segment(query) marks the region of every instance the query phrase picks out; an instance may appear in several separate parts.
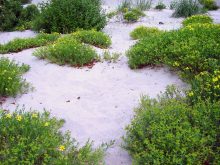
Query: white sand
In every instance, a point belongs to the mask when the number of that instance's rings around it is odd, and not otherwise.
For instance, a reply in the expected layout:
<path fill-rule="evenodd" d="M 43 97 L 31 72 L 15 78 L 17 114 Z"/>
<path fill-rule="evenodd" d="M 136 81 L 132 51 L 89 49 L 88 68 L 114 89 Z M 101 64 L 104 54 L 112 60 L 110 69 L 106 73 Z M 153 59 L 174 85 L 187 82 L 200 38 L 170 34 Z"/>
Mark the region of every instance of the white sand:
<path fill-rule="evenodd" d="M 51 64 L 46 61 L 39 60 L 32 55 L 34 49 L 25 50 L 19 53 L 8 54 L 3 56 L 31 65 L 31 70 L 23 76 L 30 82 L 35 89 L 34 90 L 15 98 L 8 98 L 6 102 L 1 107 L 12 110 L 19 106 L 25 105 L 27 110 L 30 108 L 41 111 L 45 108 L 51 111 L 52 115 L 65 119 L 66 123 L 63 129 L 72 131 L 72 137 L 76 138 L 80 143 L 84 143 L 89 139 L 94 140 L 96 145 L 112 140 L 116 141 L 115 145 L 108 150 L 105 160 L 107 165 L 131 164 L 131 160 L 127 152 L 121 148 L 122 140 L 121 138 L 125 133 L 124 129 L 129 123 L 133 115 L 133 108 L 138 105 L 140 97 L 142 94 L 154 97 L 162 91 L 164 91 L 167 85 L 175 84 L 183 88 L 186 85 L 176 75 L 165 68 L 159 68 L 155 69 L 147 68 L 136 70 L 129 69 L 127 62 L 127 58 L 124 56 L 125 52 L 135 42 L 130 39 L 129 34 L 133 29 L 139 25 L 144 25 L 167 30 L 175 29 L 180 27 L 182 19 L 171 18 L 172 11 L 168 10 L 158 11 L 151 10 L 146 12 L 147 16 L 139 22 L 134 24 L 124 24 L 120 22 L 110 21 L 103 31 L 111 36 L 113 44 L 110 51 L 124 53 L 120 60 L 115 64 L 106 62 L 102 63 L 96 63 L 92 69 L 85 68 L 79 69 L 66 66 L 59 66 L 55 64 Z M 0 43 L 10 40 L 8 33 L 0 33 Z M 26 33 L 25 31 L 21 36 L 24 37 Z M 163 25 L 159 25 L 159 22 L 163 22 Z M 9 34 L 17 34 L 17 32 L 13 32 Z M 33 37 L 33 32 L 29 34 Z"/>

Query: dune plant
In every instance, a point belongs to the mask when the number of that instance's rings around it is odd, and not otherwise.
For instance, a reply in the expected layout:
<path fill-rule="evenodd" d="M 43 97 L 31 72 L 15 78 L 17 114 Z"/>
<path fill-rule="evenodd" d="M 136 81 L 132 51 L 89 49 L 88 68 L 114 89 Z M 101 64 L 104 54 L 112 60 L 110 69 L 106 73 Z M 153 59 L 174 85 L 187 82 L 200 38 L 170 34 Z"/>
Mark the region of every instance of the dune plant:
<path fill-rule="evenodd" d="M 140 10 L 136 8 L 135 9 L 131 9 L 131 10 L 125 13 L 124 14 L 123 16 L 125 21 L 130 22 L 128 23 L 136 22 L 142 17 L 146 15 Z"/>
<path fill-rule="evenodd" d="M 135 8 L 140 9 L 138 10 L 144 11 L 151 8 L 152 2 L 152 0 L 134 0 L 134 4 Z"/>
<path fill-rule="evenodd" d="M 155 7 L 155 9 L 161 10 L 166 8 L 166 5 L 161 1 L 159 1 Z"/>
<path fill-rule="evenodd" d="M 69 33 L 77 30 L 78 29 L 83 29 L 87 30 L 92 29 L 100 30 L 101 29 L 105 26 L 106 22 L 106 17 L 104 13 L 102 11 L 101 5 L 101 1 L 99 0 L 61 0 L 63 1 L 57 0 L 51 0 L 48 2 L 43 2 L 40 6 L 41 11 L 37 18 L 35 20 L 33 24 L 34 29 L 38 31 L 42 30 L 48 33 L 55 32 L 65 33 Z"/>
<path fill-rule="evenodd" d="M 88 44 L 93 45 L 100 48 L 108 48 L 111 44 L 111 40 L 109 36 L 102 32 L 101 32 L 94 30 L 80 30 L 78 31 L 77 31 L 71 34 L 74 38 L 81 42 Z"/>
<path fill-rule="evenodd" d="M 126 136 L 124 137 L 125 147 L 132 156 L 134 164 L 207 164 L 219 164 L 220 162 L 219 134 L 220 130 L 219 126 L 220 112 L 219 113 L 220 106 L 220 102 L 211 103 L 208 101 L 199 101 L 192 106 L 187 103 L 186 101 L 178 91 L 173 91 L 171 87 L 165 94 L 161 95 L 156 99 L 152 99 L 148 97 L 142 97 L 139 107 L 135 109 L 135 116 L 131 123 L 127 128 Z"/>
<path fill-rule="evenodd" d="M 199 2 L 203 5 L 204 5 L 205 8 L 209 10 L 217 10 L 218 8 L 218 7 L 215 0 L 199 0 Z"/>
<path fill-rule="evenodd" d="M 163 32 L 161 31 L 157 28 L 153 27 L 140 26 L 136 28 L 130 33 L 131 38 L 136 40 L 139 39 L 140 39 L 154 35 L 157 35 Z"/>
<path fill-rule="evenodd" d="M 29 70 L 29 66 L 24 64 L 20 65 L 14 61 L 12 61 L 7 58 L 0 58 L 0 97 L 7 96 L 16 96 L 17 94 L 25 92 L 28 88 L 28 84 L 22 76 L 23 74 Z"/>
<path fill-rule="evenodd" d="M 51 43 L 58 39 L 60 36 L 60 34 L 56 33 L 49 34 L 43 33 L 41 33 L 36 36 L 37 37 L 31 38 L 24 38 L 26 39 L 17 38 L 11 41 L 6 44 L 2 45 L 0 43 L 0 54 L 4 54 L 12 52 L 17 52 L 21 51 L 25 49 L 37 47 L 46 45 L 47 44 Z"/>
<path fill-rule="evenodd" d="M 213 20 L 210 16 L 206 15 L 195 15 L 187 18 L 182 22 L 183 26 L 186 26 L 197 23 L 204 24 L 208 24 L 208 23 L 212 24 L 213 22 Z"/>
<path fill-rule="evenodd" d="M 113 53 L 112 53 L 108 51 L 104 51 L 103 55 L 103 59 L 108 62 L 111 62 L 116 63 L 120 57 L 122 55 L 119 53 L 115 53 L 117 52 Z"/>
<path fill-rule="evenodd" d="M 175 12 L 174 10 L 173 16 L 176 17 L 187 17 L 197 14 L 205 13 L 205 11 L 203 7 L 199 2 L 198 0 L 178 0 L 180 1 L 175 1 L 174 5 L 173 5 Z"/>
<path fill-rule="evenodd" d="M 43 47 L 38 49 L 34 52 L 34 56 L 35 56 L 41 59 L 47 59 L 52 62 L 61 65 L 68 64 L 72 66 L 80 67 L 85 65 L 89 65 L 93 63 L 97 59 L 97 55 L 95 51 L 89 46 L 79 42 L 73 36 L 69 35 L 61 38 L 57 40 L 54 44 Z"/>
<path fill-rule="evenodd" d="M 17 109 L 11 113 L 7 111 L 0 110 L 0 130 L 1 134 L 0 139 L 0 155 L 2 164 L 35 164 L 39 165 L 44 164 L 90 164 L 97 165 L 103 163 L 104 150 L 107 148 L 104 145 L 96 148 L 94 148 L 92 142 L 89 141 L 84 144 L 79 146 L 78 142 L 70 137 L 70 132 L 61 132 L 60 128 L 61 129 L 64 123 L 64 120 L 61 120 L 54 117 L 51 117 L 49 112 L 45 111 L 41 113 L 37 111 L 31 111 L 25 112 L 25 109 Z"/>

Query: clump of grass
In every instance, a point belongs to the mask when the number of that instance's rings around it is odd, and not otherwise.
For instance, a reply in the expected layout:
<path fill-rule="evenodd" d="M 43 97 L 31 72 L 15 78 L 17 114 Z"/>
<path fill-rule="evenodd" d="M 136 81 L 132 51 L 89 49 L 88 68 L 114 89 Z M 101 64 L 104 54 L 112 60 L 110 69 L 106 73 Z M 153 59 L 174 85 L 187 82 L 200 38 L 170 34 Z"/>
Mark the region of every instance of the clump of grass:
<path fill-rule="evenodd" d="M 38 34 L 36 37 L 32 38 L 20 39 L 18 38 L 11 41 L 6 44 L 2 45 L 0 43 L 0 53 L 3 54 L 14 52 L 18 52 L 23 50 L 25 49 L 37 47 L 43 46 L 53 42 L 57 40 L 60 36 L 60 34 L 56 33 L 49 34 L 41 33 L 42 34 Z"/>
<path fill-rule="evenodd" d="M 136 22 L 142 17 L 146 15 L 140 10 L 136 8 L 134 9 L 133 9 L 125 13 L 124 14 L 123 16 L 126 21 L 130 23 L 135 22 Z"/>
<path fill-rule="evenodd" d="M 123 13 L 131 9 L 132 9 L 132 0 L 123 0 L 119 6 L 118 7 L 117 11 L 119 12 L 123 12 Z"/>
<path fill-rule="evenodd" d="M 111 40 L 109 36 L 102 32 L 94 30 L 79 30 L 79 31 L 72 33 L 72 36 L 81 42 L 93 45 L 94 46 L 101 48 L 108 48 L 111 44 Z"/>
<path fill-rule="evenodd" d="M 161 31 L 157 28 L 151 27 L 139 26 L 130 33 L 131 38 L 136 40 L 137 39 L 143 39 L 141 38 L 149 37 L 153 35 L 157 35 L 163 32 Z"/>
<path fill-rule="evenodd" d="M 122 55 L 119 53 L 112 53 L 112 55 L 109 51 L 105 51 L 103 54 L 103 59 L 106 61 L 116 63 L 120 57 Z"/>
<path fill-rule="evenodd" d="M 135 8 L 136 8 L 142 11 L 146 10 L 151 8 L 152 2 L 152 0 L 135 0 L 134 3 Z"/>
<path fill-rule="evenodd" d="M 166 9 L 166 5 L 161 1 L 159 1 L 157 5 L 156 4 L 155 9 L 162 10 L 162 9 Z"/>
<path fill-rule="evenodd" d="M 95 51 L 89 46 L 79 42 L 79 41 L 76 40 L 74 36 L 71 35 L 60 38 L 57 42 L 56 42 L 52 45 L 46 46 L 48 47 L 43 47 L 38 49 L 34 52 L 34 56 L 35 56 L 42 59 L 47 59 L 52 62 L 60 65 L 69 64 L 69 65 L 78 67 L 91 64 L 92 63 L 97 59 L 97 55 Z"/>
<path fill-rule="evenodd" d="M 198 1 L 199 0 L 178 0 L 180 1 L 175 1 L 174 5 L 173 5 L 175 12 L 174 10 L 173 16 L 176 17 L 188 17 L 196 14 L 200 14 L 205 12 L 204 8 L 203 7 Z"/>
<path fill-rule="evenodd" d="M 182 22 L 183 26 L 188 26 L 188 25 L 200 23 L 201 24 L 211 24 L 213 23 L 213 19 L 207 15 L 195 15 L 187 18 Z"/>
<path fill-rule="evenodd" d="M 102 164 L 105 150 L 107 146 L 104 144 L 99 147 L 95 148 L 93 147 L 93 143 L 89 141 L 83 145 L 79 146 L 78 142 L 70 137 L 70 132 L 61 133 L 61 129 L 65 121 L 50 116 L 49 112 L 45 111 L 42 114 L 37 111 L 31 111 L 25 112 L 25 109 L 18 109 L 11 113 L 4 111 L 0 109 L 0 124 L 1 122 L 0 130 L 1 134 L 0 139 L 0 146 L 1 163 L 4 164 L 66 164 L 73 164 L 77 165 L 88 164 L 95 165 Z"/>
<path fill-rule="evenodd" d="M 24 64 L 20 65 L 14 61 L 11 61 L 7 58 L 0 58 L 0 97 L 3 96 L 15 96 L 20 93 L 23 93 L 28 90 L 28 83 L 23 79 L 22 74 L 23 74 L 29 70 L 30 68 L 29 66 Z"/>

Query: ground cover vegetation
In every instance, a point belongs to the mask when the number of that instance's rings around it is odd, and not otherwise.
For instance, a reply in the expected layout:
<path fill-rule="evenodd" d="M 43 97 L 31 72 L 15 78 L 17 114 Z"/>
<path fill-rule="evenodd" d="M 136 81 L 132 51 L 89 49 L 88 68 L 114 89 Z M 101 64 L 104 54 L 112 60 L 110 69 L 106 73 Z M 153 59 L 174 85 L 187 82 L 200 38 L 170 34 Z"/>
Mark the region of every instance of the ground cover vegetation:
<path fill-rule="evenodd" d="M 2 97 L 11 96 L 15 96 L 20 93 L 23 93 L 28 90 L 28 86 L 29 86 L 25 79 L 22 76 L 23 74 L 29 70 L 29 66 L 24 64 L 20 65 L 14 61 L 12 61 L 7 58 L 0 58 L 0 98 Z"/>
<path fill-rule="evenodd" d="M 38 165 L 49 164 L 58 164 L 81 165 L 85 164 L 94 165 L 98 165 L 103 163 L 104 150 L 106 149 L 106 145 L 103 145 L 95 149 L 94 148 L 92 142 L 88 141 L 86 144 L 79 146 L 78 142 L 70 137 L 70 132 L 61 132 L 60 130 L 64 124 L 64 120 L 57 119 L 50 116 L 49 112 L 45 111 L 42 113 L 35 111 L 31 111 L 25 112 L 25 109 L 18 109 L 11 113 L 4 110 L 0 110 L 0 133 L 0 156 L 2 164 L 34 164 Z"/>
<path fill-rule="evenodd" d="M 72 34 L 73 37 L 77 40 L 81 42 L 95 46 L 101 48 L 108 48 L 111 44 L 111 38 L 109 36 L 102 32 L 94 30 L 79 30 L 73 33 Z"/>
<path fill-rule="evenodd" d="M 37 49 L 34 53 L 35 56 L 41 59 L 47 59 L 52 62 L 61 65 L 68 64 L 72 66 L 79 67 L 86 65 L 90 65 L 98 59 L 98 56 L 95 50 L 88 45 L 87 45 L 76 40 L 74 36 L 70 35 L 61 38 L 57 40 L 54 44 L 44 47 Z"/>
<path fill-rule="evenodd" d="M 0 44 L 0 54 L 4 54 L 8 53 L 17 52 L 21 51 L 25 49 L 38 47 L 46 45 L 52 43 L 57 40 L 60 36 L 60 34 L 56 33 L 48 34 L 44 33 L 40 33 L 35 37 L 31 38 L 27 38 L 21 39 L 22 38 L 17 38 L 5 44 Z"/>
<path fill-rule="evenodd" d="M 136 40 L 139 39 L 140 39 L 153 36 L 156 35 L 160 34 L 164 31 L 162 31 L 157 28 L 153 27 L 140 26 L 136 28 L 130 33 L 131 38 Z"/>
<path fill-rule="evenodd" d="M 143 97 L 139 107 L 135 110 L 136 114 L 130 125 L 127 128 L 127 133 L 124 138 L 125 142 L 125 147 L 129 152 L 133 158 L 134 164 L 219 164 L 220 162 L 220 125 L 219 127 L 220 118 L 220 40 L 218 36 L 220 35 L 220 26 L 212 23 L 211 19 L 207 18 L 207 16 L 195 16 L 187 19 L 182 23 L 186 25 L 180 29 L 162 33 L 152 37 L 147 36 L 136 43 L 127 53 L 129 60 L 129 64 L 131 68 L 138 68 L 149 65 L 165 65 L 178 72 L 182 79 L 189 83 L 191 89 L 181 92 L 170 86 L 165 93 L 156 99 L 151 99 L 147 97 Z M 200 19 L 194 19 L 197 17 Z"/>

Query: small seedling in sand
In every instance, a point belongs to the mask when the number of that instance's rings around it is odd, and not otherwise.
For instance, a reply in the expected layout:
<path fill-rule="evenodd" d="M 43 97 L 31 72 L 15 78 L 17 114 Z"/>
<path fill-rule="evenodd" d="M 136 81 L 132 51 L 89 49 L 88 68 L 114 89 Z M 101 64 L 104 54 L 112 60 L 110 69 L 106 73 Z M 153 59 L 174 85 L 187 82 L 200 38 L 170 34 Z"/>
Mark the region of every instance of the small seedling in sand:
<path fill-rule="evenodd" d="M 103 59 L 106 61 L 116 63 L 120 57 L 122 55 L 119 53 L 112 53 L 112 55 L 109 51 L 105 51 L 103 54 Z"/>

